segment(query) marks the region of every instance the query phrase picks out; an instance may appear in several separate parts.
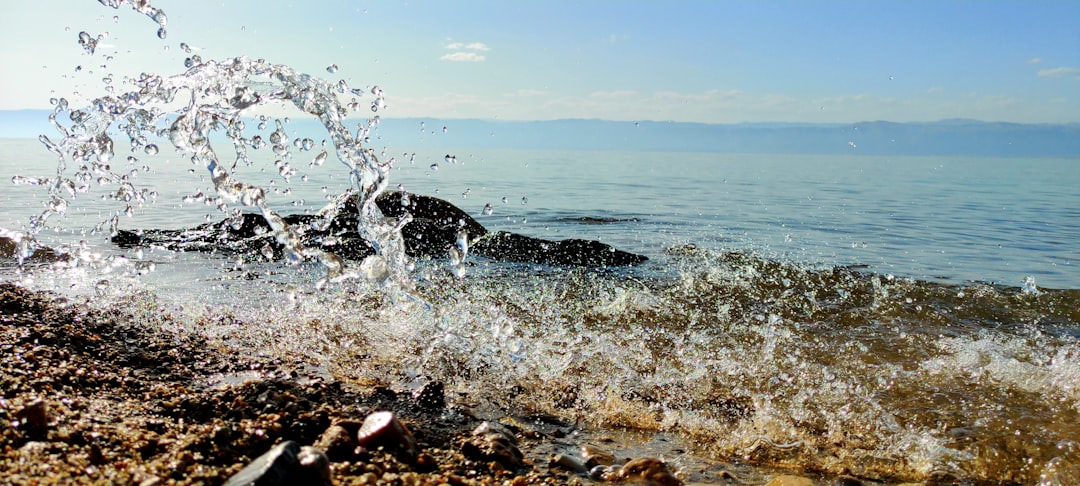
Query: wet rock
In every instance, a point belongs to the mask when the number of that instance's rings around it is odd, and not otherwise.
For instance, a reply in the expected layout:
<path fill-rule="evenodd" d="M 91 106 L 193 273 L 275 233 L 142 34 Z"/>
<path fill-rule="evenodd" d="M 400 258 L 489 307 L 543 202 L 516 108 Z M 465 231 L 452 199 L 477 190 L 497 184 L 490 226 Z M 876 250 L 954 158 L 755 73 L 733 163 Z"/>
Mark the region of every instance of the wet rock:
<path fill-rule="evenodd" d="M 592 480 L 597 481 L 604 481 L 606 477 L 616 474 L 618 468 L 614 468 L 610 466 L 597 465 L 593 467 L 589 470 L 588 475 Z"/>
<path fill-rule="evenodd" d="M 10 258 L 14 258 L 17 252 L 17 244 L 13 238 L 0 235 L 0 258 L 6 259 Z"/>
<path fill-rule="evenodd" d="M 324 484 L 330 483 L 330 461 L 326 454 L 322 451 L 312 446 L 302 446 L 298 456 L 299 463 L 302 469 L 308 473 L 305 477 L 313 477 L 316 475 L 321 478 Z"/>
<path fill-rule="evenodd" d="M 810 479 L 805 477 L 790 475 L 780 475 L 782 476 L 777 476 L 771 479 L 765 486 L 814 486 L 814 482 Z"/>
<path fill-rule="evenodd" d="M 374 412 L 366 417 L 357 434 L 357 441 L 360 446 L 370 450 L 374 450 L 380 447 L 390 452 L 405 454 L 410 459 L 415 458 L 419 451 L 417 443 L 411 432 L 397 418 L 391 411 Z"/>
<path fill-rule="evenodd" d="M 585 462 L 586 465 L 591 468 L 599 465 L 604 466 L 611 466 L 615 461 L 614 455 L 608 451 L 594 446 L 586 445 L 581 447 L 581 457 Z"/>
<path fill-rule="evenodd" d="M 565 454 L 557 454 L 549 457 L 549 467 L 554 468 L 559 468 L 579 474 L 585 474 L 588 470 L 585 463 L 578 458 Z"/>
<path fill-rule="evenodd" d="M 465 231 L 471 254 L 495 260 L 569 266 L 622 266 L 643 263 L 647 257 L 622 251 L 598 241 L 575 239 L 553 241 L 505 232 L 490 232 L 461 209 L 441 199 L 396 191 L 385 191 L 377 198 L 376 204 L 386 217 L 399 218 L 408 213 L 412 219 L 401 229 L 406 253 L 414 257 L 445 258 L 451 248 L 456 247 L 459 232 Z M 248 213 L 216 223 L 209 223 L 185 230 L 120 230 L 111 240 L 121 247 L 156 245 L 177 251 L 208 251 L 283 258 L 283 246 L 275 240 L 263 215 Z M 375 252 L 356 230 L 358 210 L 356 196 L 348 194 L 340 197 L 317 214 L 295 214 L 282 217 L 285 223 L 297 229 L 305 246 L 322 248 L 348 260 L 362 260 Z"/>
<path fill-rule="evenodd" d="M 446 406 L 445 391 L 445 387 L 442 382 L 432 381 L 426 384 L 413 395 L 417 406 L 426 411 L 433 412 L 443 410 Z"/>
<path fill-rule="evenodd" d="M 474 430 L 471 437 L 462 444 L 461 449 L 462 453 L 470 459 L 487 462 L 492 461 L 497 462 L 507 469 L 516 469 L 524 466 L 524 456 L 518 447 L 516 439 L 510 434 L 485 422 Z"/>
<path fill-rule="evenodd" d="M 294 441 L 284 441 L 257 458 L 242 470 L 230 478 L 224 485 L 229 486 L 281 486 L 297 484 L 310 484 L 314 485 L 329 484 L 329 461 L 321 451 L 309 446 L 302 447 Z"/>
<path fill-rule="evenodd" d="M 352 457 L 357 444 L 352 433 L 343 426 L 335 424 L 325 430 L 313 446 L 324 451 L 329 458 L 334 461 L 341 461 L 349 459 Z"/>
<path fill-rule="evenodd" d="M 662 486 L 679 486 L 683 484 L 673 473 L 664 462 L 656 458 L 646 457 L 631 460 L 619 468 L 609 472 L 602 477 L 606 480 L 641 482 L 651 485 Z"/>

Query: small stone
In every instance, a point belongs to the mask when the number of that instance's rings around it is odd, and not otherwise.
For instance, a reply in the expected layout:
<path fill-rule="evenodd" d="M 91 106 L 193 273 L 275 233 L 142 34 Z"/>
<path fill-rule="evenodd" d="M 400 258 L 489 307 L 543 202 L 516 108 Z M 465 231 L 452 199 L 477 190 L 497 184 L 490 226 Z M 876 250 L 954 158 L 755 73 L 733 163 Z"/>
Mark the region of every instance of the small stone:
<path fill-rule="evenodd" d="M 598 465 L 609 466 L 615 463 L 615 458 L 612 453 L 604 449 L 588 445 L 586 445 L 581 447 L 581 457 L 585 462 L 588 467 L 593 467 Z"/>
<path fill-rule="evenodd" d="M 332 461 L 342 461 L 351 458 L 356 447 L 356 442 L 353 435 L 344 427 L 340 425 L 332 425 L 326 429 L 313 446 L 326 452 L 326 454 Z"/>
<path fill-rule="evenodd" d="M 418 406 L 422 409 L 428 411 L 440 411 L 446 407 L 445 392 L 445 387 L 442 382 L 432 381 L 427 383 L 419 390 L 414 394 L 414 398 Z"/>
<path fill-rule="evenodd" d="M 777 476 L 771 479 L 765 486 L 813 486 L 814 482 L 809 478 L 791 475 L 780 475 L 782 476 Z"/>
<path fill-rule="evenodd" d="M 285 441 L 270 449 L 228 480 L 224 486 L 282 486 L 296 484 L 328 484 L 329 473 L 328 460 L 322 462 L 317 456 L 322 453 L 312 448 L 302 448 L 296 441 Z"/>
<path fill-rule="evenodd" d="M 664 462 L 656 458 L 646 457 L 634 459 L 626 463 L 613 474 L 605 474 L 604 479 L 616 479 L 622 481 L 639 481 L 658 486 L 681 486 L 683 483 L 677 478 L 674 475 Z"/>
<path fill-rule="evenodd" d="M 370 414 L 365 420 L 358 431 L 357 438 L 359 445 L 369 450 L 374 450 L 380 447 L 392 452 L 403 452 L 410 458 L 415 457 L 418 452 L 417 442 L 411 433 L 397 418 L 392 412 L 384 411 Z"/>
<path fill-rule="evenodd" d="M 310 446 L 303 446 L 298 455 L 298 460 L 301 467 L 307 471 L 306 477 L 319 477 L 326 483 L 330 483 L 330 461 L 326 454 L 317 448 Z"/>
<path fill-rule="evenodd" d="M 462 443 L 462 453 L 470 459 L 482 461 L 494 461 L 509 469 L 516 469 L 524 465 L 524 456 L 518 447 L 516 439 L 510 434 L 485 422 L 474 430 L 471 438 Z"/>
<path fill-rule="evenodd" d="M 614 471 L 618 469 L 607 466 L 597 465 L 590 469 L 588 475 L 592 480 L 597 481 L 605 481 L 605 475 L 615 472 Z"/>
<path fill-rule="evenodd" d="M 587 465 L 578 458 L 565 454 L 559 454 L 549 457 L 549 467 L 555 468 L 555 467 L 576 473 L 583 474 L 588 471 Z"/>
<path fill-rule="evenodd" d="M 24 406 L 16 412 L 15 417 L 19 422 L 20 426 L 25 428 L 28 432 L 35 433 L 43 433 L 48 427 L 50 420 L 48 406 L 45 401 L 39 398 Z"/>

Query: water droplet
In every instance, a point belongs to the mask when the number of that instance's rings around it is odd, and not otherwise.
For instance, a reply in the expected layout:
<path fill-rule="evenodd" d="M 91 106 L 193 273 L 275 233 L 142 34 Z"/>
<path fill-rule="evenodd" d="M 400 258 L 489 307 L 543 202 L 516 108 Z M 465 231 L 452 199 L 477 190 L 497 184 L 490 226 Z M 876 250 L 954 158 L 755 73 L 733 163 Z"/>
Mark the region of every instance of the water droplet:
<path fill-rule="evenodd" d="M 429 168 L 429 169 L 433 171 L 437 171 L 439 168 L 439 164 L 435 163 L 432 163 Z"/>
<path fill-rule="evenodd" d="M 315 158 L 312 163 L 315 166 L 320 166 L 324 163 L 328 156 L 325 150 L 319 153 Z"/>
<path fill-rule="evenodd" d="M 448 128 L 445 126 L 442 127 L 442 132 L 445 133 L 449 132 L 448 131 Z"/>
<path fill-rule="evenodd" d="M 528 199 L 527 196 L 523 195 L 521 199 L 521 204 L 524 205 L 528 203 Z"/>
<path fill-rule="evenodd" d="M 308 138 L 304 138 L 302 141 L 302 150 L 307 151 L 311 150 L 312 149 L 314 145 L 314 141 L 312 139 Z"/>
<path fill-rule="evenodd" d="M 101 38 L 101 35 L 95 38 L 85 31 L 81 31 L 78 35 L 78 42 L 81 47 L 83 47 L 86 52 L 92 55 L 95 52 L 98 42 Z"/>
<path fill-rule="evenodd" d="M 507 204 L 508 202 L 508 197 L 504 197 L 506 196 L 502 197 L 501 201 L 503 204 Z"/>
<path fill-rule="evenodd" d="M 332 74 L 337 72 L 338 71 L 338 67 L 336 64 L 332 64 L 326 68 L 327 72 Z"/>
<path fill-rule="evenodd" d="M 492 204 L 488 203 L 483 207 L 482 211 L 482 215 L 489 216 L 493 214 L 493 209 Z"/>
<path fill-rule="evenodd" d="M 158 147 L 154 144 L 149 144 L 144 147 L 144 153 L 148 155 L 156 155 L 159 151 Z"/>
<path fill-rule="evenodd" d="M 180 43 L 180 48 L 186 53 L 190 54 L 192 51 L 191 47 L 187 44 L 183 42 Z"/>

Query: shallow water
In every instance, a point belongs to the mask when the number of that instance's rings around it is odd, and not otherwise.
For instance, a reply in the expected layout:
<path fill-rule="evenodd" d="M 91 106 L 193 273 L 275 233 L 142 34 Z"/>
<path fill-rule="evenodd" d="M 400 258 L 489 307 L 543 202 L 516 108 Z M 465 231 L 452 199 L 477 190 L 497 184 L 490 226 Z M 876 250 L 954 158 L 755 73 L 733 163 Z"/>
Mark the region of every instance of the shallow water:
<path fill-rule="evenodd" d="M 321 151 L 334 152 L 334 135 L 271 118 L 268 129 L 247 118 L 247 128 L 233 133 L 251 158 L 228 169 L 243 186 L 226 185 L 202 150 L 173 151 L 163 129 L 187 115 L 165 111 L 140 132 L 131 153 L 123 136 L 116 138 L 115 156 L 105 149 L 82 161 L 101 177 L 63 197 L 63 209 L 35 228 L 29 224 L 47 206 L 57 207 L 57 194 L 45 190 L 45 177 L 65 179 L 80 158 L 65 151 L 68 166 L 58 172 L 56 155 L 37 140 L 0 139 L 0 175 L 15 182 L 0 194 L 0 227 L 33 235 L 40 244 L 62 249 L 73 256 L 67 263 L 1 266 L 2 278 L 84 299 L 91 306 L 119 306 L 146 324 L 206 334 L 268 355 L 302 355 L 340 379 L 406 388 L 429 379 L 443 380 L 457 395 L 523 413 L 542 413 L 593 426 L 600 431 L 630 430 L 669 437 L 694 456 L 892 482 L 947 479 L 1070 485 L 1080 481 L 1080 280 L 1073 269 L 1080 254 L 1080 174 L 1073 159 L 731 155 L 713 154 L 451 149 L 453 129 L 445 137 L 374 146 L 377 160 L 389 165 L 390 187 L 447 198 L 489 227 L 547 238 L 588 237 L 651 257 L 640 268 L 580 270 L 467 259 L 464 279 L 456 278 L 446 260 L 416 261 L 399 287 L 361 277 L 325 280 L 333 272 L 333 259 L 303 252 L 293 262 L 250 261 L 152 248 L 123 250 L 107 242 L 113 228 L 180 228 L 233 215 L 238 208 L 270 214 L 317 210 L 347 188 L 366 187 L 351 171 L 359 166 L 317 160 Z M 256 149 L 255 134 L 271 140 L 277 120 L 286 140 Z M 234 142 L 217 131 L 210 139 L 220 152 Z M 180 144 L 202 143 L 197 130 L 185 131 Z M 226 75 L 215 70 L 209 76 L 226 84 Z"/>

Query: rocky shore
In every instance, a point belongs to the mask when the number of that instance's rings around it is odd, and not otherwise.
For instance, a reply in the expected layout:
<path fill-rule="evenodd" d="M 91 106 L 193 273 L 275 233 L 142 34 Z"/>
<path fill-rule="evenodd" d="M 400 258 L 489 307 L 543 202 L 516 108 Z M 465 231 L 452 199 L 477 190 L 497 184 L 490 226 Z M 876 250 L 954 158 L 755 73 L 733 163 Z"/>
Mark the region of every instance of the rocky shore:
<path fill-rule="evenodd" d="M 484 413 L 453 403 L 438 382 L 432 382 L 413 393 L 396 392 L 385 387 L 345 384 L 304 363 L 259 357 L 190 334 L 133 326 L 131 315 L 72 304 L 58 297 L 5 283 L 0 286 L 0 475 L 7 484 L 262 484 L 587 484 L 597 482 L 624 482 L 665 486 L 691 483 L 800 485 L 821 484 L 801 476 L 733 474 L 715 464 L 702 464 L 697 471 L 681 470 L 649 455 L 625 456 L 604 447 L 604 438 L 584 444 L 577 425 L 551 417 L 515 417 L 502 412 Z"/>

